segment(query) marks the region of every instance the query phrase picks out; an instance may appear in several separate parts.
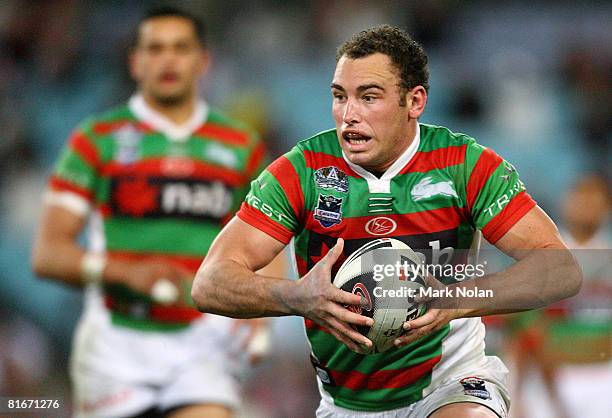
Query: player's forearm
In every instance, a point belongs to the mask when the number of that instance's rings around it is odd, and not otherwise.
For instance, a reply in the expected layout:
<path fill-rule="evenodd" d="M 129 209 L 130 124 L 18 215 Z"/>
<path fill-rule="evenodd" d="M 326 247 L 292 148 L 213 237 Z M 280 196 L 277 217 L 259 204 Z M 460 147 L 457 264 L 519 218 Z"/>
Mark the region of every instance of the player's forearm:
<path fill-rule="evenodd" d="M 192 291 L 192 298 L 200 311 L 238 318 L 249 318 L 265 316 L 278 316 L 296 314 L 291 302 L 295 291 L 296 283 L 288 279 L 263 276 L 255 273 L 236 262 L 231 260 L 221 260 L 213 262 L 206 262 L 200 269 L 194 281 Z"/>
<path fill-rule="evenodd" d="M 456 289 L 460 287 L 468 291 L 462 294 L 477 294 L 482 290 L 492 290 L 487 295 L 480 297 L 470 297 L 458 298 L 457 302 L 465 317 L 480 316 L 509 313 L 541 308 L 563 299 L 576 295 L 581 287 L 582 275 L 579 265 L 569 251 L 560 249 L 548 250 L 533 250 L 524 258 L 503 271 L 450 286 Z"/>
<path fill-rule="evenodd" d="M 40 277 L 51 278 L 76 286 L 80 286 L 83 284 L 80 261 L 85 253 L 83 249 L 76 245 L 69 242 L 58 242 L 52 243 L 46 241 L 42 242 L 37 242 L 34 247 L 31 260 L 32 268 L 35 274 Z"/>
<path fill-rule="evenodd" d="M 84 258 L 87 254 L 86 250 L 70 240 L 46 240 L 36 243 L 32 253 L 32 259 L 31 261 L 33 270 L 38 277 L 51 278 L 78 287 L 84 286 L 88 282 L 88 278 L 84 268 Z M 110 283 L 115 282 L 121 282 L 125 280 L 126 274 L 130 267 L 128 263 L 120 260 L 106 259 L 100 267 L 99 280 Z"/>

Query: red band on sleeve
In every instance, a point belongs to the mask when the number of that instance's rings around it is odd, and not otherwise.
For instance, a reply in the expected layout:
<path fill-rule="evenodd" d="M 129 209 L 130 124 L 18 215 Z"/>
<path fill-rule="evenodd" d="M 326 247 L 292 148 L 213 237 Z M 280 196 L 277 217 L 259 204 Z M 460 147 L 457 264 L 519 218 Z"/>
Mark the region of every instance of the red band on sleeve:
<path fill-rule="evenodd" d="M 493 150 L 486 148 L 481 154 L 472 171 L 466 188 L 467 200 L 467 204 L 470 211 L 472 210 L 475 201 L 479 193 L 493 173 L 503 161 L 501 157 L 496 154 Z"/>
<path fill-rule="evenodd" d="M 93 193 L 86 189 L 53 175 L 50 179 L 49 184 L 50 188 L 55 191 L 66 191 L 74 193 L 84 198 L 89 201 L 93 201 L 92 200 Z"/>
<path fill-rule="evenodd" d="M 297 172 L 291 163 L 286 157 L 282 156 L 273 162 L 267 169 L 275 178 L 279 183 L 283 190 L 293 210 L 296 219 L 302 219 L 304 203 L 304 198 L 302 189 Z"/>
<path fill-rule="evenodd" d="M 524 191 L 517 195 L 506 205 L 502 211 L 489 221 L 482 231 L 486 239 L 492 244 L 494 244 L 501 238 L 528 212 L 534 207 L 536 206 L 536 203 L 529 194 Z"/>
<path fill-rule="evenodd" d="M 238 218 L 276 239 L 286 245 L 289 243 L 293 235 L 291 231 L 282 225 L 275 222 L 261 212 L 244 202 L 243 202 L 239 211 L 237 214 Z"/>

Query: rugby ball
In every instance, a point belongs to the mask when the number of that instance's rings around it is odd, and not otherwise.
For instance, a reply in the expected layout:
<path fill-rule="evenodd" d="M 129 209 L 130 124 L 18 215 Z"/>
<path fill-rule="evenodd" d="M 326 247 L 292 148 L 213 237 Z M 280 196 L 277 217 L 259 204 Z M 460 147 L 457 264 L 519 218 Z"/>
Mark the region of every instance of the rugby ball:
<path fill-rule="evenodd" d="M 350 306 L 351 310 L 374 319 L 373 327 L 355 326 L 356 330 L 374 342 L 369 354 L 381 353 L 388 350 L 394 346 L 393 341 L 402 334 L 404 322 L 421 316 L 425 311 L 425 304 L 414 302 L 413 298 L 419 294 L 421 288 L 426 287 L 421 268 L 422 264 L 421 258 L 407 245 L 401 241 L 391 238 L 381 238 L 369 242 L 352 253 L 341 266 L 334 278 L 333 284 L 343 290 L 363 296 L 367 302 L 367 306 Z"/>

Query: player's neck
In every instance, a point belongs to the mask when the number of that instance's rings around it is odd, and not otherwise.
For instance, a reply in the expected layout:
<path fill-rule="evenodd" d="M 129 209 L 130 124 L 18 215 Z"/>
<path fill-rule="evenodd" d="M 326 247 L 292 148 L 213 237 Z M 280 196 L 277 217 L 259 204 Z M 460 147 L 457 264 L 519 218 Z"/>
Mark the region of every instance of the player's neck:
<path fill-rule="evenodd" d="M 414 139 L 416 132 L 416 123 L 417 123 L 416 119 L 409 126 L 408 134 L 406 136 L 406 141 L 402 141 L 391 159 L 384 164 L 374 167 L 362 167 L 371 173 L 375 176 L 379 178 L 402 156 L 414 141 Z"/>
<path fill-rule="evenodd" d="M 177 125 L 181 125 L 189 120 L 192 116 L 196 106 L 196 102 L 195 95 L 180 102 L 164 103 L 159 101 L 145 94 L 142 94 L 147 105 L 157 112 L 161 114 Z"/>

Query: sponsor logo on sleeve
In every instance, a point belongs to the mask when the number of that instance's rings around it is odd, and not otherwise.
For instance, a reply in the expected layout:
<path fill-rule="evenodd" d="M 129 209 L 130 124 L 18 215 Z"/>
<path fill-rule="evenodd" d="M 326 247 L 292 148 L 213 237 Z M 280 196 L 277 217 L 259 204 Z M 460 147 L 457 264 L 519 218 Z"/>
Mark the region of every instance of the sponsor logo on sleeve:
<path fill-rule="evenodd" d="M 343 193 L 347 193 L 349 188 L 348 176 L 341 170 L 333 166 L 326 167 L 316 170 L 314 174 L 317 187 L 324 189 L 332 189 Z"/>
<path fill-rule="evenodd" d="M 453 181 L 444 181 L 433 183 L 433 179 L 431 176 L 427 176 L 417 183 L 411 190 L 411 195 L 414 201 L 418 201 L 430 199 L 439 196 L 453 197 L 457 198 L 458 196 L 453 186 Z"/>
<path fill-rule="evenodd" d="M 252 207 L 258 210 L 268 217 L 280 223 L 286 222 L 288 220 L 287 216 L 271 205 L 265 202 L 260 198 L 256 196 L 249 192 L 245 199 L 246 203 Z M 265 187 L 266 183 L 265 182 L 261 188 Z"/>
<path fill-rule="evenodd" d="M 321 194 L 318 198 L 318 202 L 314 212 L 314 218 L 318 220 L 323 227 L 328 228 L 340 223 L 342 220 L 342 206 L 343 198 L 339 198 L 331 195 L 325 195 Z"/>
<path fill-rule="evenodd" d="M 511 200 L 514 196 L 525 190 L 525 187 L 521 180 L 517 180 L 517 182 L 513 186 L 506 190 L 506 192 L 498 198 L 485 209 L 485 213 L 491 218 L 500 213 L 504 208 Z"/>

